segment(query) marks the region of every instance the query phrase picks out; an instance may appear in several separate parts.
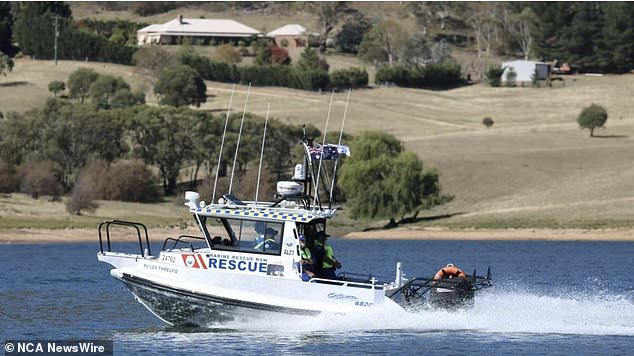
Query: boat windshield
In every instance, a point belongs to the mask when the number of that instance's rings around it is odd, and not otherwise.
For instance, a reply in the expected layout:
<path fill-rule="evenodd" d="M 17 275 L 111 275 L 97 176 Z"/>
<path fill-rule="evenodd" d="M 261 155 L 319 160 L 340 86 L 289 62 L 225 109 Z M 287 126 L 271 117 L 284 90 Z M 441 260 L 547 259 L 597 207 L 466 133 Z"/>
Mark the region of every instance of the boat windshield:
<path fill-rule="evenodd" d="M 206 229 L 211 239 L 213 249 L 280 255 L 282 242 L 283 228 L 283 223 L 277 222 L 269 222 L 239 219 L 223 219 L 206 218 L 204 220 Z"/>

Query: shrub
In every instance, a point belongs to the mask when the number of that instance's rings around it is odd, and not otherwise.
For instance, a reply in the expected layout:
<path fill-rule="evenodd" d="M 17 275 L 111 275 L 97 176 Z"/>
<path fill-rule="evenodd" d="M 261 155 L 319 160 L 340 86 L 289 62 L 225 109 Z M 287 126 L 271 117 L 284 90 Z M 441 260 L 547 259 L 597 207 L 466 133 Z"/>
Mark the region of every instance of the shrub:
<path fill-rule="evenodd" d="M 578 124 L 582 129 L 586 128 L 590 130 L 590 137 L 593 137 L 594 130 L 598 127 L 604 127 L 605 124 L 608 118 L 608 114 L 605 108 L 599 105 L 593 104 L 582 110 L 577 119 Z"/>
<path fill-rule="evenodd" d="M 497 66 L 494 65 L 489 67 L 487 71 L 486 70 L 485 75 L 489 84 L 493 87 L 499 87 L 501 84 L 501 76 L 502 76 L 504 72 L 504 68 Z"/>
<path fill-rule="evenodd" d="M 291 59 L 289 55 L 287 50 L 283 48 L 275 46 L 271 46 L 270 49 L 271 57 L 270 55 L 270 60 L 271 64 L 289 65 L 291 63 Z"/>
<path fill-rule="evenodd" d="M 321 89 L 323 90 L 329 87 L 329 78 L 328 73 L 320 70 L 296 70 L 291 71 L 289 77 L 288 87 L 305 90 L 314 90 Z"/>
<path fill-rule="evenodd" d="M 51 196 L 53 200 L 57 200 L 62 193 L 63 189 L 61 184 L 62 170 L 56 163 L 49 161 L 42 161 L 40 162 L 29 162 L 24 164 L 19 167 L 20 187 L 21 192 L 31 195 L 35 200 L 44 195 Z"/>
<path fill-rule="evenodd" d="M 492 127 L 494 125 L 494 121 L 489 117 L 485 117 L 482 122 L 485 127 L 488 128 Z"/>
<path fill-rule="evenodd" d="M 376 84 L 387 83 L 406 83 L 409 79 L 409 75 L 408 70 L 404 67 L 398 66 L 393 67 L 382 67 L 376 72 L 375 81 Z"/>
<path fill-rule="evenodd" d="M 12 193 L 18 189 L 18 182 L 15 169 L 13 166 L 1 159 L 0 160 L 0 193 Z"/>
<path fill-rule="evenodd" d="M 157 179 L 147 166 L 141 162 L 134 161 L 116 164 L 111 167 L 107 176 L 107 182 L 105 188 L 105 199 L 118 200 L 133 202 L 142 202 L 146 203 L 159 201 L 160 197 L 159 192 L 155 183 Z"/>
<path fill-rule="evenodd" d="M 381 68 L 377 71 L 376 78 L 376 83 L 378 84 L 386 82 L 393 83 L 403 87 L 426 88 L 434 88 L 451 87 L 463 84 L 464 80 L 461 76 L 460 64 L 452 63 L 441 63 L 437 64 L 429 64 L 424 67 L 410 69 L 402 66 L 388 67 Z"/>
<path fill-rule="evenodd" d="M 508 69 L 506 75 L 506 80 L 505 85 L 508 87 L 515 87 L 516 85 L 517 74 L 513 67 L 508 67 Z"/>
<path fill-rule="evenodd" d="M 289 41 L 286 39 L 282 39 L 280 45 L 281 43 L 281 46 L 285 48 L 289 46 Z"/>
<path fill-rule="evenodd" d="M 214 55 L 213 59 L 219 62 L 227 63 L 232 64 L 240 63 L 242 59 L 239 51 L 234 48 L 231 44 L 224 44 L 217 47 Z"/>
<path fill-rule="evenodd" d="M 330 86 L 333 88 L 345 89 L 349 88 L 353 88 L 366 87 L 368 84 L 368 75 L 367 71 L 357 68 L 352 68 L 348 69 L 345 69 L 333 71 L 330 75 Z"/>

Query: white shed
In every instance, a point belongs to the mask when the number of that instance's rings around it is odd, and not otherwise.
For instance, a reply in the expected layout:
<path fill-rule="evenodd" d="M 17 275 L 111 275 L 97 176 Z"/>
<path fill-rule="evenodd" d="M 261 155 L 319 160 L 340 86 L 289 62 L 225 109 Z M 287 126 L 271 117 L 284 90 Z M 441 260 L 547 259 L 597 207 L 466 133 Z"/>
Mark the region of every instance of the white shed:
<path fill-rule="evenodd" d="M 516 82 L 530 82 L 533 80 L 533 76 L 536 75 L 538 80 L 547 80 L 550 72 L 550 65 L 542 62 L 522 60 L 514 60 L 516 61 L 503 62 L 501 67 L 505 70 L 502 75 L 502 81 L 506 82 L 510 67 L 517 75 L 515 79 Z"/>

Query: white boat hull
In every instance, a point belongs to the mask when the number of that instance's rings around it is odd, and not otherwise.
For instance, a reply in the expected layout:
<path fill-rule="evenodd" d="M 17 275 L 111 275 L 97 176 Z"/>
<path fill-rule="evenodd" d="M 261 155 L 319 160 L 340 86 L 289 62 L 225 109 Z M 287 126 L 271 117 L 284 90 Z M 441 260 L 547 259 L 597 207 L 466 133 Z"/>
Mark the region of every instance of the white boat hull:
<path fill-rule="evenodd" d="M 221 272 L 176 265 L 160 261 L 160 258 L 145 258 L 138 256 L 119 254 L 113 255 L 106 252 L 98 255 L 99 259 L 114 266 L 111 275 L 125 284 L 140 303 L 162 320 L 170 324 L 206 326 L 237 319 L 242 320 L 254 319 L 273 314 L 317 315 L 321 313 L 338 314 L 351 314 L 372 313 L 378 310 L 392 310 L 398 314 L 405 311 L 385 295 L 383 286 L 337 281 L 305 282 L 272 276 L 254 276 L 243 274 L 239 276 L 240 283 L 237 283 L 237 272 Z"/>

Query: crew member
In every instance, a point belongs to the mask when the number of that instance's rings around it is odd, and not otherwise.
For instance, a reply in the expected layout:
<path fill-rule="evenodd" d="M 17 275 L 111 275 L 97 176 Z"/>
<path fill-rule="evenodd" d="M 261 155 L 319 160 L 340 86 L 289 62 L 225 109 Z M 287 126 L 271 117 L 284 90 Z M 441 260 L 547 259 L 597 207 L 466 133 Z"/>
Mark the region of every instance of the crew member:
<path fill-rule="evenodd" d="M 274 250 L 279 249 L 279 245 L 275 237 L 277 235 L 277 231 L 271 228 L 263 228 L 264 224 L 262 222 L 261 226 L 256 224 L 256 232 L 259 234 L 255 241 L 254 249 L 259 250 Z"/>
<path fill-rule="evenodd" d="M 439 270 L 435 275 L 433 279 L 434 281 L 438 281 L 442 279 L 447 279 L 451 278 L 458 277 L 464 280 L 466 280 L 466 275 L 462 270 L 451 263 L 449 263 L 444 267 Z"/>
<path fill-rule="evenodd" d="M 321 277 L 328 279 L 337 279 L 335 272 L 336 269 L 341 268 L 341 263 L 336 259 L 334 255 L 334 251 L 332 247 L 328 242 L 328 235 L 324 235 L 324 252 L 322 264 Z"/>
<path fill-rule="evenodd" d="M 312 255 L 310 249 L 306 246 L 305 237 L 302 233 L 299 235 L 300 247 L 300 252 L 302 272 L 302 277 L 301 275 L 303 281 L 309 281 L 310 279 L 315 277 Z"/>

